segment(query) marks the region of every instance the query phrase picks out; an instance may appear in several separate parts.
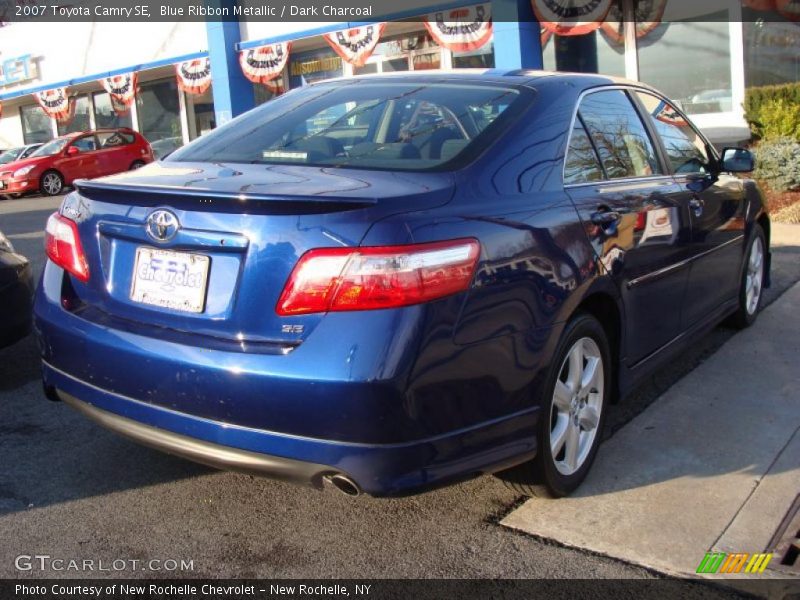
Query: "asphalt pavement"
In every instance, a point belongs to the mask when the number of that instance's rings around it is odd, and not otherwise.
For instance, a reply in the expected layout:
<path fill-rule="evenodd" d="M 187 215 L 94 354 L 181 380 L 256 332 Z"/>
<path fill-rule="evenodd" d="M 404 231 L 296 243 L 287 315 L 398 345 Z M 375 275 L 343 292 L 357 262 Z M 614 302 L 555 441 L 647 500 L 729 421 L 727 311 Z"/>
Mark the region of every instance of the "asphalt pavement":
<path fill-rule="evenodd" d="M 144 448 L 95 426 L 63 404 L 48 402 L 41 393 L 37 352 L 32 337 L 0 352 L 0 559 L 0 577 L 82 577 L 82 572 L 17 571 L 14 560 L 20 555 L 42 554 L 69 559 L 122 560 L 176 559 L 193 560 L 193 570 L 162 572 L 135 571 L 109 572 L 99 575 L 128 577 L 151 576 L 375 578 L 654 578 L 658 574 L 622 561 L 563 546 L 501 527 L 498 522 L 523 500 L 490 476 L 405 499 L 350 498 L 329 490 L 324 492 L 243 475 L 219 472 Z M 612 435 L 736 333 L 721 325 L 651 379 L 625 402 L 612 408 L 607 435 Z M 44 262 L 41 229 L 59 200 L 34 197 L 0 202 L 0 226 L 20 252 L 30 257 L 38 274 Z M 773 285 L 765 299 L 771 302 L 800 278 L 800 239 L 795 228 L 784 232 L 773 260 Z M 727 592 L 687 583 L 687 595 L 727 597 Z"/>

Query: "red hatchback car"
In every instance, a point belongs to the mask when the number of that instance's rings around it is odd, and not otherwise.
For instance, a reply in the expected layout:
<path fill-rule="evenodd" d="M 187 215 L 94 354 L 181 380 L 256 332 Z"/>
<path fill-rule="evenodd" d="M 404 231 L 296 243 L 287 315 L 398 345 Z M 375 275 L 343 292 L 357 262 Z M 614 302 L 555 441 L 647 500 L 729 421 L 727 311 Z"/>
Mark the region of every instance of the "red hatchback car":
<path fill-rule="evenodd" d="M 16 196 L 29 192 L 38 191 L 45 195 L 56 195 L 62 192 L 63 188 L 77 179 L 89 179 L 138 168 L 154 160 L 153 153 L 149 143 L 138 133 L 130 129 L 124 128 L 68 134 L 46 143 L 27 158 L 0 166 L 0 195 Z"/>

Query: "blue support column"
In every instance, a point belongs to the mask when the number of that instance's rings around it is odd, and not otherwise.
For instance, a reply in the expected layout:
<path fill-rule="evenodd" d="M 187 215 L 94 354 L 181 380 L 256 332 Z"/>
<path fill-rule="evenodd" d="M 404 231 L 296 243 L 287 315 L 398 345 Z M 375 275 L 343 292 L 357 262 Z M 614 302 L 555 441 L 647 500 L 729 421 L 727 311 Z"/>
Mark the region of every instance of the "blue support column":
<path fill-rule="evenodd" d="M 208 21 L 206 25 L 209 54 L 212 78 L 213 100 L 217 126 L 224 124 L 236 116 L 254 107 L 255 101 L 252 83 L 243 76 L 238 60 L 238 53 L 234 47 L 241 41 L 239 21 L 217 22 Z M 235 0 L 212 0 L 208 3 L 215 6 L 227 6 L 232 14 Z"/>
<path fill-rule="evenodd" d="M 530 0 L 492 0 L 492 13 L 494 33 L 495 68 L 502 69 L 539 69 L 543 68 L 542 51 L 540 40 L 540 26 L 534 15 Z"/>

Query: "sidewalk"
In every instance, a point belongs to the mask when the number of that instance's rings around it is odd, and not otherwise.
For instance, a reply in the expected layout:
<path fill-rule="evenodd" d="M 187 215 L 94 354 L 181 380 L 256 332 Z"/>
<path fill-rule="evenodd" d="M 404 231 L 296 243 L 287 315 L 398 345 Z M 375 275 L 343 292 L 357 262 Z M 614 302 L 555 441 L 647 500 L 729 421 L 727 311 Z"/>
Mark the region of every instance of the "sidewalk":
<path fill-rule="evenodd" d="M 761 314 L 755 326 L 734 336 L 722 348 L 673 387 L 602 446 L 588 479 L 573 497 L 556 500 L 533 498 L 503 520 L 503 525 L 569 546 L 586 549 L 670 574 L 693 575 L 707 551 L 759 553 L 770 552 L 769 543 L 800 491 L 800 284 L 796 284 Z M 793 577 L 772 569 L 782 560 L 778 554 L 762 577 Z"/>

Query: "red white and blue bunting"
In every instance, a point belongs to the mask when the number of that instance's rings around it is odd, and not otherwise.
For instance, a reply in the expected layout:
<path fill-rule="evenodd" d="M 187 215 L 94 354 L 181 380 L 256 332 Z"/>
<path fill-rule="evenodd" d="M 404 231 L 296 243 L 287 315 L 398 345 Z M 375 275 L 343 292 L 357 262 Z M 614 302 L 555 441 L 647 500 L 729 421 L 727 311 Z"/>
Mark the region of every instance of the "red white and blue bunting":
<path fill-rule="evenodd" d="M 367 60 L 371 55 L 385 29 L 386 23 L 376 23 L 350 29 L 324 34 L 325 39 L 335 52 L 345 61 L 357 67 L 365 66 Z"/>
<path fill-rule="evenodd" d="M 652 112 L 653 115 L 656 119 L 665 123 L 674 125 L 678 127 L 688 127 L 688 123 L 675 108 L 665 101 L 662 100 Z"/>
<path fill-rule="evenodd" d="M 203 94 L 210 86 L 212 81 L 211 76 L 210 61 L 208 57 L 189 60 L 179 63 L 175 65 L 178 84 L 179 88 L 185 92 L 197 95 Z"/>
<path fill-rule="evenodd" d="M 287 63 L 292 42 L 283 42 L 258 47 L 241 51 L 239 59 L 243 73 L 248 80 L 255 83 L 267 84 L 280 76 Z"/>
<path fill-rule="evenodd" d="M 100 81 L 103 88 L 110 96 L 112 106 L 115 112 L 120 115 L 125 114 L 129 111 L 134 101 L 137 90 L 138 77 L 135 71 L 114 76 L 102 78 Z"/>
<path fill-rule="evenodd" d="M 635 26 L 637 38 L 643 38 L 661 24 L 666 6 L 668 0 L 638 0 L 635 6 Z M 603 34 L 614 43 L 621 45 L 624 41 L 624 21 L 620 5 L 613 4 L 601 26 Z"/>
<path fill-rule="evenodd" d="M 423 22 L 433 39 L 440 45 L 454 52 L 467 52 L 480 48 L 492 39 L 492 20 L 490 4 L 480 4 L 474 6 L 459 8 L 447 11 L 441 11 L 428 14 Z"/>
<path fill-rule="evenodd" d="M 35 98 L 47 115 L 62 123 L 66 123 L 72 120 L 74 113 L 74 103 L 68 96 L 66 86 L 49 90 L 34 93 Z"/>
<path fill-rule="evenodd" d="M 531 0 L 535 14 L 541 26 L 555 34 L 563 36 L 584 35 L 598 29 L 604 21 L 611 7 L 612 0 Z"/>
<path fill-rule="evenodd" d="M 800 21 L 800 0 L 745 0 L 745 4 L 751 8 L 764 11 L 774 11 L 779 13 L 784 17 L 793 21 Z"/>

